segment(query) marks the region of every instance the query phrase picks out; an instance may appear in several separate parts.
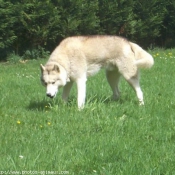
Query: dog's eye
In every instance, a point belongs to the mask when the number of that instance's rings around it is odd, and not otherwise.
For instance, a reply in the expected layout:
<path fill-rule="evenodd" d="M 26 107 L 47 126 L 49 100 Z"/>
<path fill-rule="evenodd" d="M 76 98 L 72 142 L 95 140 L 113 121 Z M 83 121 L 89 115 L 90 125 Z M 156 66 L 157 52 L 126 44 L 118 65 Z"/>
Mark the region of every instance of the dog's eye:
<path fill-rule="evenodd" d="M 42 80 L 42 84 L 45 86 L 47 86 L 47 83 L 46 82 Z"/>
<path fill-rule="evenodd" d="M 52 82 L 52 84 L 55 84 L 55 82 Z"/>

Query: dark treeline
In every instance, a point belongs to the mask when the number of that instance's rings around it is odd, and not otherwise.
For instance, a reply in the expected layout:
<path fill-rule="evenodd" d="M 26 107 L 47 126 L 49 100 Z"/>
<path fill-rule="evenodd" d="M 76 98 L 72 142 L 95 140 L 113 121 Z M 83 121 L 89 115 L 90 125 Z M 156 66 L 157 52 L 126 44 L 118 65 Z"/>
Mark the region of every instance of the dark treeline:
<path fill-rule="evenodd" d="M 27 50 L 41 48 L 52 51 L 63 38 L 73 35 L 91 35 L 100 34 L 117 35 L 125 37 L 139 44 L 144 47 L 171 47 L 175 46 L 175 16 L 174 18 L 175 10 L 175 0 L 96 0 L 91 1 L 83 0 L 45 0 L 41 1 L 37 0 L 0 0 L 0 60 L 4 59 L 7 55 L 9 53 L 13 51 L 16 54 L 22 55 Z"/>

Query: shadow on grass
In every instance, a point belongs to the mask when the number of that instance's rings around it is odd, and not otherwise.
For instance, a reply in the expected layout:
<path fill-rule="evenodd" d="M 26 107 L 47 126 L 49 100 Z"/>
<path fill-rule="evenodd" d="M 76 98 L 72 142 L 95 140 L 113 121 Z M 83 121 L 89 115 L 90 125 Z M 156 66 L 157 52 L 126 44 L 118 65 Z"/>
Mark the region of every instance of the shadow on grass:
<path fill-rule="evenodd" d="M 92 103 L 102 103 L 106 104 L 115 103 L 123 104 L 124 102 L 125 101 L 121 98 L 120 98 L 116 100 L 112 99 L 112 97 L 110 96 L 104 96 L 94 95 L 96 96 L 91 96 L 87 97 L 87 103 L 91 104 Z"/>
<path fill-rule="evenodd" d="M 39 101 L 31 101 L 28 107 L 27 106 L 28 110 L 37 111 L 44 111 L 46 106 L 48 105 L 48 100 L 44 100 L 46 99 Z"/>
<path fill-rule="evenodd" d="M 36 99 L 31 100 L 28 106 L 27 107 L 28 110 L 35 111 L 47 111 L 51 109 L 51 108 L 55 108 L 57 106 L 62 107 L 67 106 L 71 106 L 69 107 L 75 106 L 76 102 L 75 103 L 75 99 L 73 99 L 73 98 L 68 101 L 68 103 L 63 102 L 63 100 L 59 98 L 52 98 L 54 99 L 47 98 L 43 98 L 45 99 L 35 100 Z"/>
<path fill-rule="evenodd" d="M 37 111 L 44 111 L 51 107 L 58 105 L 64 107 L 62 106 L 71 107 L 77 107 L 77 101 L 76 97 L 72 97 L 74 96 L 70 97 L 68 103 L 67 102 L 65 106 L 65 104 L 62 100 L 62 99 L 57 98 L 53 99 L 46 98 L 39 100 L 34 100 L 33 98 L 32 102 L 31 100 L 27 108 L 28 110 Z M 125 100 L 122 98 L 116 99 L 118 100 L 114 100 L 109 96 L 105 96 L 95 95 L 93 96 L 87 96 L 86 99 L 85 105 L 88 104 L 103 104 L 101 103 L 105 104 L 116 103 L 121 104 L 125 103 L 126 100 L 131 100 L 125 98 Z"/>

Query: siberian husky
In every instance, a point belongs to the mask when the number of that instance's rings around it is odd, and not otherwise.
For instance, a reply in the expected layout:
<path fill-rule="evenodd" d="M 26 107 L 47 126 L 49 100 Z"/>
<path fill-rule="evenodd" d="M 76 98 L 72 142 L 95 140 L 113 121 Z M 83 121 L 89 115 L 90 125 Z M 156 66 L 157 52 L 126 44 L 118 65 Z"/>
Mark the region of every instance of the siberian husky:
<path fill-rule="evenodd" d="M 102 68 L 106 69 L 106 74 L 107 80 L 112 90 L 114 99 L 116 99 L 120 96 L 118 85 L 121 74 L 127 82 L 132 86 L 135 91 L 140 105 L 144 105 L 143 94 L 139 84 L 139 68 L 149 68 L 153 66 L 154 62 L 153 57 L 139 46 L 123 38 L 115 36 L 100 36 L 79 36 L 69 37 L 63 40 L 56 48 L 52 53 L 48 61 L 45 66 L 40 65 L 41 69 L 41 80 L 43 84 L 46 88 L 46 95 L 51 98 L 55 97 L 60 87 L 63 87 L 62 100 L 67 101 L 73 82 L 76 82 L 78 90 L 78 95 L 77 100 L 78 104 L 78 108 L 81 109 L 84 107 L 86 94 L 86 83 L 87 77 L 95 74 Z"/>

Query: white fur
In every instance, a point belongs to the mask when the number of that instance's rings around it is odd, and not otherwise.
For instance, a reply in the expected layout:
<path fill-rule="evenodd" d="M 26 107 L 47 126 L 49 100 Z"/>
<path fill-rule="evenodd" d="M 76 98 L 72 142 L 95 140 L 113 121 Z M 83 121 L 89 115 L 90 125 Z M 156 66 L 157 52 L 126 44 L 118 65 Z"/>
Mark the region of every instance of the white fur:
<path fill-rule="evenodd" d="M 143 93 L 140 87 L 139 80 L 139 68 L 149 68 L 155 63 L 151 55 L 136 44 L 128 41 L 122 38 L 115 36 L 92 36 L 88 37 L 82 36 L 78 36 L 76 37 L 71 37 L 67 38 L 61 42 L 59 46 L 54 50 L 45 66 L 41 66 L 41 73 L 42 71 L 41 80 L 45 85 L 47 89 L 46 93 L 50 97 L 55 97 L 60 87 L 64 87 L 63 88 L 62 100 L 67 101 L 73 82 L 76 82 L 78 91 L 77 100 L 79 110 L 83 108 L 85 104 L 86 94 L 86 83 L 87 77 L 95 74 L 102 68 L 106 68 L 106 74 L 107 80 L 112 90 L 114 99 L 118 99 L 120 95 L 119 87 L 118 86 L 121 74 L 128 83 L 132 86 L 136 93 L 140 105 L 144 105 Z"/>
<path fill-rule="evenodd" d="M 46 94 L 49 96 L 55 97 L 58 91 L 58 87 L 55 85 L 49 84 L 48 83 L 47 88 Z"/>

